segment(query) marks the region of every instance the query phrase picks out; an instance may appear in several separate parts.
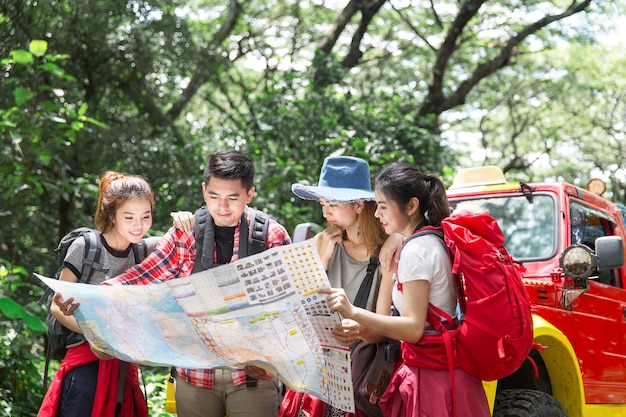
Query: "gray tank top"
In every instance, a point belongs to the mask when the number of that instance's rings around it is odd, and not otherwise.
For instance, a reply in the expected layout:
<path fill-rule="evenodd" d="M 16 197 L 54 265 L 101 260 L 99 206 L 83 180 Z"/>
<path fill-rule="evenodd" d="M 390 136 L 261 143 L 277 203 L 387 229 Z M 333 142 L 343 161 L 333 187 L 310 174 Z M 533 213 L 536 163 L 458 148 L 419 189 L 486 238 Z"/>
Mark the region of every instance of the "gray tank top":
<path fill-rule="evenodd" d="M 337 288 L 343 288 L 351 302 L 354 302 L 362 281 L 365 277 L 367 268 L 369 261 L 356 261 L 347 254 L 342 244 L 336 246 L 332 257 L 329 262 L 327 273 L 331 286 Z M 381 275 L 379 266 L 374 272 L 374 276 L 367 303 L 366 308 L 371 311 L 375 311 L 375 307 Z"/>

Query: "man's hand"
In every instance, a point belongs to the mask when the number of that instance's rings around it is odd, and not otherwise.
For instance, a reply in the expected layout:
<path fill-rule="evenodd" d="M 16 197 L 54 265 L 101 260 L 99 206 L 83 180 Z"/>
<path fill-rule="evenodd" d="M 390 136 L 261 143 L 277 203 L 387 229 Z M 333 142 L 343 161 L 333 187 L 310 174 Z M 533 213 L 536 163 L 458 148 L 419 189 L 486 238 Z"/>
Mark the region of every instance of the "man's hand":
<path fill-rule="evenodd" d="M 80 303 L 74 303 L 74 299 L 75 298 L 71 297 L 67 300 L 63 300 L 62 293 L 56 292 L 53 298 L 53 301 L 64 315 L 69 316 L 73 315 L 74 311 L 79 307 Z"/>
<path fill-rule="evenodd" d="M 274 377 L 262 368 L 259 367 L 254 365 L 245 365 L 244 370 L 248 376 L 260 380 L 270 380 Z"/>
<path fill-rule="evenodd" d="M 170 213 L 173 219 L 173 226 L 182 231 L 189 232 L 193 229 L 194 223 L 194 217 L 193 213 L 186 211 L 179 211 Z"/>

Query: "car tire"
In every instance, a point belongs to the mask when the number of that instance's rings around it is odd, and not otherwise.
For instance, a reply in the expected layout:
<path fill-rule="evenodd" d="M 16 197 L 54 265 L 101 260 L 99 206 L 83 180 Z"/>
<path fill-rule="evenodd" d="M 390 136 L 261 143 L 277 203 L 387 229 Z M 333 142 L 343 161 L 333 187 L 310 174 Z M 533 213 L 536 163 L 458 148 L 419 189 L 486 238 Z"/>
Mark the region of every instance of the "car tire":
<path fill-rule="evenodd" d="M 493 417 L 567 417 L 567 414 L 560 403 L 553 397 L 545 392 L 527 389 L 511 389 L 502 391 L 497 394 L 493 413 Z"/>

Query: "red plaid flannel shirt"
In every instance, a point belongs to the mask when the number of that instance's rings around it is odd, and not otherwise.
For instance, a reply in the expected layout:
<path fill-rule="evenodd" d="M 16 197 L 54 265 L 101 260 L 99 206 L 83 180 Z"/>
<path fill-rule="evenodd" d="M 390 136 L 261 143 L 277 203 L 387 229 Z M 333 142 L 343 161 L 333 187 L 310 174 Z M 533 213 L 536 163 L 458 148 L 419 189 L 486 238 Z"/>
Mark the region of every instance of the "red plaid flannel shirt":
<path fill-rule="evenodd" d="M 196 252 L 196 244 L 194 232 L 184 232 L 173 227 L 160 240 L 155 250 L 140 264 L 134 266 L 122 274 L 103 283 L 107 285 L 143 285 L 162 282 L 176 278 L 186 277 L 190 275 L 193 268 Z M 205 388 L 214 388 L 214 371 L 210 369 L 189 369 L 177 368 L 177 372 L 184 380 L 193 385 Z M 270 219 L 267 238 L 267 248 L 290 244 L 291 240 L 287 231 L 283 226 Z M 245 384 L 247 376 L 243 370 L 233 370 L 232 375 L 234 386 Z M 235 229 L 233 255 L 231 262 L 238 260 L 240 226 Z"/>

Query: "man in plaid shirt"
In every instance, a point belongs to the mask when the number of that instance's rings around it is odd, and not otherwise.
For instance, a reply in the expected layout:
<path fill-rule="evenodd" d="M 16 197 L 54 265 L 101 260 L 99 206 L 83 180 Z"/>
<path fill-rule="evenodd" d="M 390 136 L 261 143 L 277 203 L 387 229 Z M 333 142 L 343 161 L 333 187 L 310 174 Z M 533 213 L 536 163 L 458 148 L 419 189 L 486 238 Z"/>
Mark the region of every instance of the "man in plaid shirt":
<path fill-rule="evenodd" d="M 281 386 L 278 380 L 257 366 L 247 366 L 245 370 L 215 369 L 186 369 L 178 368 L 175 394 L 177 414 L 182 417 L 223 417 L 227 411 L 230 417 L 276 417 L 281 398 Z M 215 246 L 212 264 L 217 265 L 229 263 L 238 259 L 240 227 L 242 219 L 250 221 L 248 204 L 252 201 L 255 189 L 253 185 L 254 167 L 249 158 L 235 151 L 227 150 L 212 154 L 204 171 L 202 191 L 206 207 L 214 222 Z M 196 258 L 196 240 L 194 231 L 186 232 L 173 227 L 162 238 L 154 251 L 140 264 L 128 270 L 123 274 L 106 281 L 106 285 L 142 285 L 161 282 L 171 279 L 189 276 L 192 272 Z M 289 235 L 284 227 L 270 219 L 266 242 L 266 249 L 291 243 Z M 210 253 L 208 248 L 203 248 L 204 253 Z"/>

